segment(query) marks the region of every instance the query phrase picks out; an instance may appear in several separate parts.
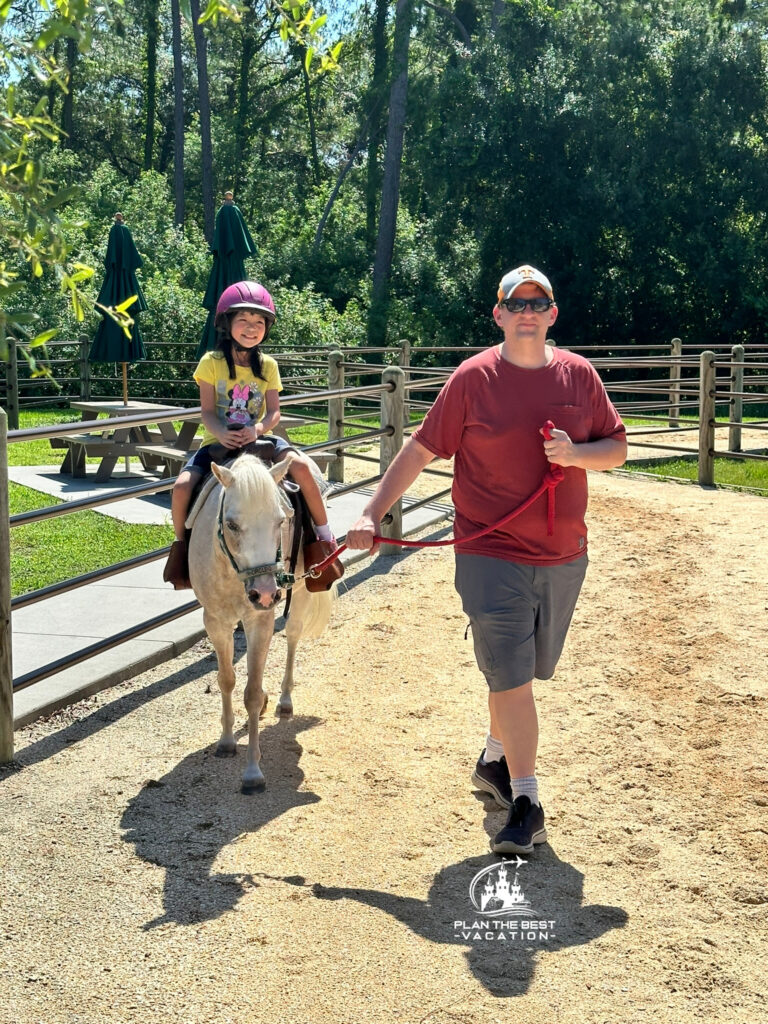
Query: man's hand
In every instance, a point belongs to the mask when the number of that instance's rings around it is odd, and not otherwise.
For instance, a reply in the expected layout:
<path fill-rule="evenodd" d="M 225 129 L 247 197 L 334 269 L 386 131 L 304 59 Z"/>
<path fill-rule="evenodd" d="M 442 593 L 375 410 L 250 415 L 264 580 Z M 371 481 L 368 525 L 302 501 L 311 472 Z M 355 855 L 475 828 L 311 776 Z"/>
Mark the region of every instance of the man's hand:
<path fill-rule="evenodd" d="M 380 530 L 380 524 L 370 516 L 364 513 L 352 526 L 346 533 L 345 542 L 348 549 L 370 550 L 372 555 L 376 553 L 379 545 L 374 545 L 374 536 L 378 535 Z"/>
<path fill-rule="evenodd" d="M 627 445 L 626 438 L 623 434 L 616 437 L 608 437 L 588 442 L 574 443 L 565 431 L 554 428 L 550 430 L 551 438 L 546 440 L 545 428 L 541 428 L 540 433 L 545 436 L 544 445 L 545 454 L 549 462 L 564 467 L 575 467 L 583 469 L 600 471 L 616 468 L 622 465 L 626 458 Z"/>
<path fill-rule="evenodd" d="M 550 463 L 559 465 L 563 467 L 573 466 L 577 464 L 577 458 L 576 447 L 566 432 L 562 430 L 554 428 L 550 431 L 551 438 L 546 440 L 545 428 L 541 428 L 540 433 L 545 437 L 544 444 L 545 455 Z"/>

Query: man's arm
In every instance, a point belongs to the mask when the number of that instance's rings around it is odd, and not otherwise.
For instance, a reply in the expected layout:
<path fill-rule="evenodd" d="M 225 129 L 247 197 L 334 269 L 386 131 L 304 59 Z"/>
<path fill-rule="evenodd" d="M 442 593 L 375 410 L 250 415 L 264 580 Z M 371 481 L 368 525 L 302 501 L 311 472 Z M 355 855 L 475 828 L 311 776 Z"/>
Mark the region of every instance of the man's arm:
<path fill-rule="evenodd" d="M 606 470 L 619 467 L 625 462 L 627 453 L 626 437 L 609 437 L 590 442 L 574 443 L 564 430 L 553 429 L 551 440 L 544 440 L 544 450 L 549 462 L 565 467 L 575 467 L 587 470 Z"/>
<path fill-rule="evenodd" d="M 348 548 L 369 550 L 373 545 L 373 536 L 379 533 L 381 518 L 403 494 L 420 473 L 435 457 L 430 451 L 413 438 L 410 438 L 390 465 L 360 517 L 347 532 L 345 542 Z"/>

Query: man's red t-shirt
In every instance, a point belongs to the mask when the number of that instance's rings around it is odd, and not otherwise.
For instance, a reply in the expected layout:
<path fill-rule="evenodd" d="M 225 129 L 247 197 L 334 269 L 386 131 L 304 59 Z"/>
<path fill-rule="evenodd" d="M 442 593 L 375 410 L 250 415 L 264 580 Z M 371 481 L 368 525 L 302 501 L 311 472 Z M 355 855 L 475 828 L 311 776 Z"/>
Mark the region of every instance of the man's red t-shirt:
<path fill-rule="evenodd" d="M 623 436 L 626 431 L 593 366 L 583 357 L 553 347 L 553 361 L 539 369 L 523 369 L 502 359 L 499 345 L 490 349 L 467 359 L 449 378 L 433 406 L 413 437 L 433 454 L 445 460 L 455 456 L 452 495 L 456 511 L 454 534 L 457 540 L 502 519 L 534 493 L 549 468 L 539 430 L 549 418 L 576 443 Z M 568 466 L 555 493 L 554 535 L 547 536 L 547 497 L 545 492 L 531 507 L 499 530 L 457 548 L 459 552 L 491 556 L 524 564 L 554 565 L 573 561 L 586 553 L 587 533 L 584 519 L 588 500 L 586 471 Z"/>

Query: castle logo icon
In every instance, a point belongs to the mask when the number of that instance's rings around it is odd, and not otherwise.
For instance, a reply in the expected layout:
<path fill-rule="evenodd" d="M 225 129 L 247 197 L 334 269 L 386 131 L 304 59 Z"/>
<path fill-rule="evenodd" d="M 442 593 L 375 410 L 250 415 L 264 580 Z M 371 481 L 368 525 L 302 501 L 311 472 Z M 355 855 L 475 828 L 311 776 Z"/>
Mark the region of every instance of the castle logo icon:
<path fill-rule="evenodd" d="M 509 916 L 531 917 L 532 909 L 521 888 L 518 875 L 519 865 L 527 863 L 518 858 L 517 863 L 505 860 L 485 867 L 474 876 L 469 887 L 470 899 L 474 908 L 486 917 Z M 510 868 L 514 868 L 514 879 L 512 876 Z"/>

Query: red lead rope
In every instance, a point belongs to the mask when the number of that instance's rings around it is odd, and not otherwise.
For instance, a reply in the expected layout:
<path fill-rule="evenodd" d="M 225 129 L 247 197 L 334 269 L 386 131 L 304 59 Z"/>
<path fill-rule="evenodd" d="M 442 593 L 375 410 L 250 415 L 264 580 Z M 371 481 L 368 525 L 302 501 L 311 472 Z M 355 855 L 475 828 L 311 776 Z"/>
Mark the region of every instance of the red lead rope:
<path fill-rule="evenodd" d="M 534 493 L 513 511 L 497 522 L 460 539 L 451 539 L 440 541 L 413 541 L 390 538 L 374 535 L 373 544 L 384 543 L 402 547 L 433 547 L 454 546 L 474 541 L 502 527 L 527 509 L 546 491 L 547 495 L 547 535 L 552 536 L 554 529 L 555 507 L 555 490 L 564 477 L 564 469 L 554 463 L 545 474 L 540 485 Z M 339 557 L 348 547 L 343 543 L 321 562 L 310 567 L 306 574 L 315 577 L 320 575 L 324 569 Z M 546 440 L 551 440 L 551 432 L 554 428 L 553 422 L 549 419 L 542 428 Z"/>

